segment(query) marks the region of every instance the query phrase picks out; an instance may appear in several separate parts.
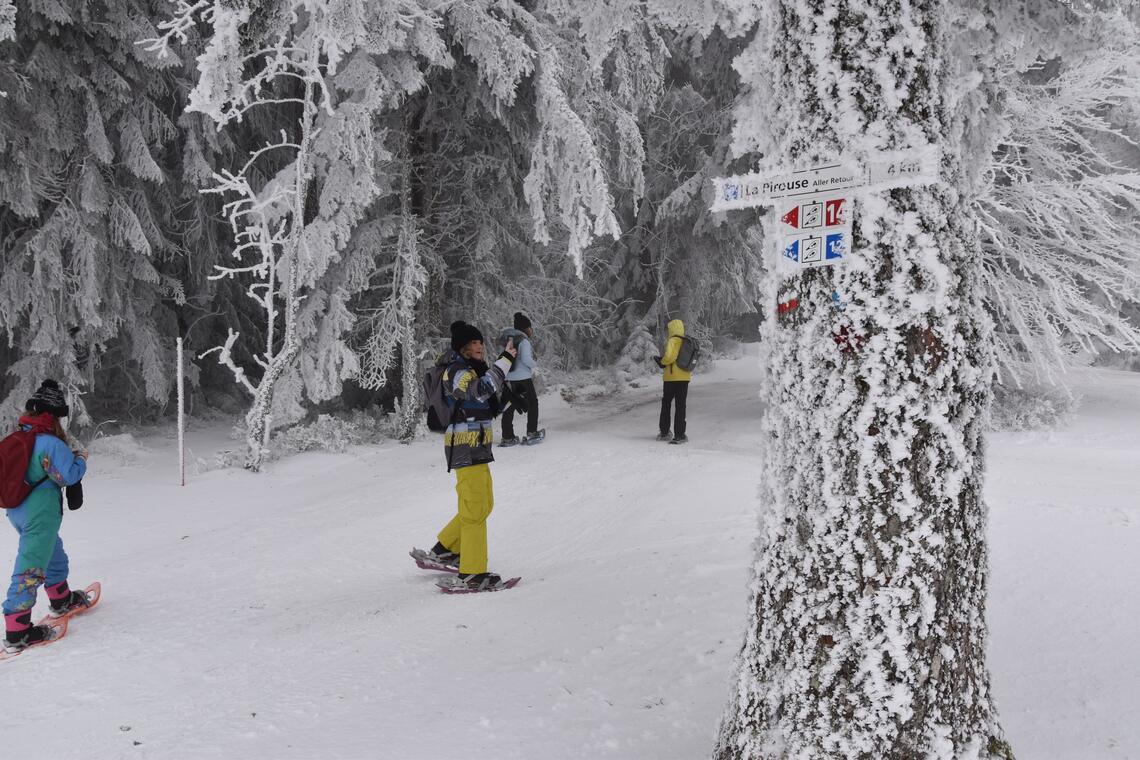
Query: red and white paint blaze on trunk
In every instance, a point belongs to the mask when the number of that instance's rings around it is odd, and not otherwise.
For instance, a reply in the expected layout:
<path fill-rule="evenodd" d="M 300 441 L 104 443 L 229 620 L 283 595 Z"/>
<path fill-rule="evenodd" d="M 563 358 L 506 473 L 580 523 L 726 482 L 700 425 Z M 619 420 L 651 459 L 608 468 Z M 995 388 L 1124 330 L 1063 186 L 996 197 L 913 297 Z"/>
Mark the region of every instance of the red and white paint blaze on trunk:
<path fill-rule="evenodd" d="M 943 150 L 942 183 L 861 195 L 855 206 L 853 252 L 843 267 L 808 270 L 771 283 L 770 303 L 782 305 L 765 324 L 764 350 L 766 418 L 762 446 L 762 525 L 753 572 L 749 621 L 715 758 L 837 758 L 952 760 L 1011 756 L 997 721 L 985 660 L 986 554 L 982 432 L 993 372 L 989 323 L 979 302 L 979 255 L 960 188 L 962 148 L 977 114 L 968 113 L 963 87 L 948 47 L 942 4 L 931 2 L 782 0 L 765 7 L 757 39 L 736 63 L 749 92 L 738 114 L 736 149 L 801 166 L 842 158 L 865 161 L 879 152 L 935 144 Z M 841 311 L 831 304 L 834 291 L 845 305 Z"/>

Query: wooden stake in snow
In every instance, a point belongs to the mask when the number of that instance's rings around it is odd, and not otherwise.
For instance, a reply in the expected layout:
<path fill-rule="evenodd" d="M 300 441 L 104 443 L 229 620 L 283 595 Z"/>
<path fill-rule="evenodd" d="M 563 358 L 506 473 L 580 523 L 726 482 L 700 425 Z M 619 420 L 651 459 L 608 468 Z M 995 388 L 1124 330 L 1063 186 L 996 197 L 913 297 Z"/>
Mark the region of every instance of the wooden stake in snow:
<path fill-rule="evenodd" d="M 181 486 L 185 486 L 185 460 L 184 437 L 184 383 L 183 360 L 183 340 L 180 336 L 177 340 L 176 360 L 177 364 L 176 372 L 178 431 L 178 448 L 180 479 Z"/>

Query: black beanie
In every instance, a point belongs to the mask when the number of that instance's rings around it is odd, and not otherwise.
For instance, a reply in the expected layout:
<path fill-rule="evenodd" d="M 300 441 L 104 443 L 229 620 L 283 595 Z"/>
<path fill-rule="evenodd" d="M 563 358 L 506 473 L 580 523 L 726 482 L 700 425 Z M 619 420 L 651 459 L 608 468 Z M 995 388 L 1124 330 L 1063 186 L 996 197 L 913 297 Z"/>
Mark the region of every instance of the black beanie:
<path fill-rule="evenodd" d="M 68 416 L 69 408 L 58 383 L 52 379 L 45 379 L 39 388 L 25 404 L 25 410 L 34 414 L 49 413 L 59 418 Z"/>
<path fill-rule="evenodd" d="M 483 336 L 477 328 L 460 320 L 452 323 L 450 327 L 451 339 L 451 346 L 453 350 L 458 351 L 466 345 L 474 340 L 483 341 Z"/>
<path fill-rule="evenodd" d="M 514 314 L 514 320 L 513 325 L 515 330 L 524 331 L 531 328 L 532 324 L 529 318 L 519 311 Z"/>

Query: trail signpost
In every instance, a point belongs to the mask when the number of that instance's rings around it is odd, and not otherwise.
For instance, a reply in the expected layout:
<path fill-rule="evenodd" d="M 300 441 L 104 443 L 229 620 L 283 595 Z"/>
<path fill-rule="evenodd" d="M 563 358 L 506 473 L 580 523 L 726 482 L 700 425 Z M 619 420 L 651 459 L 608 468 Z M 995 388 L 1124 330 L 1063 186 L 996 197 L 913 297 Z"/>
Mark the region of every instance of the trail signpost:
<path fill-rule="evenodd" d="M 851 234 L 850 210 L 852 205 L 852 199 L 845 195 L 829 197 L 818 194 L 775 202 L 779 224 L 780 238 L 778 246 L 784 258 L 802 266 L 827 266 L 839 263 L 850 248 Z"/>
<path fill-rule="evenodd" d="M 941 153 L 937 147 L 928 145 L 917 149 L 879 153 L 861 167 L 845 161 L 796 171 L 784 170 L 713 179 L 715 195 L 710 211 L 724 211 L 775 205 L 778 224 L 776 245 L 781 257 L 799 268 L 837 265 L 845 261 L 851 249 L 854 194 L 938 182 Z"/>

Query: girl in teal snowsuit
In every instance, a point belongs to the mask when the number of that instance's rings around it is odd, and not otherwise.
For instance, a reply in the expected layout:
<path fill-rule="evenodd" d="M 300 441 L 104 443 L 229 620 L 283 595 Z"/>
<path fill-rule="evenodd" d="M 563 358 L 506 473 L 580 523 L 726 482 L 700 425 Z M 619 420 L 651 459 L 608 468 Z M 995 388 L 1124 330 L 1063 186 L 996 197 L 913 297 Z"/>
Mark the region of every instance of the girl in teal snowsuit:
<path fill-rule="evenodd" d="M 69 568 L 68 559 L 58 534 L 62 520 L 62 488 L 79 483 L 86 471 L 87 451 L 71 452 L 59 419 L 66 416 L 69 410 L 58 384 L 52 380 L 46 380 L 26 404 L 27 413 L 19 418 L 19 428 L 37 433 L 34 448 L 25 476 L 26 483 L 37 484 L 17 508 L 5 510 L 9 521 L 20 535 L 18 552 L 9 588 L 3 606 L 6 633 L 5 648 L 12 652 L 40 642 L 51 635 L 46 626 L 32 626 L 31 615 L 39 587 L 45 584 L 53 614 L 61 614 L 88 601 L 83 591 L 70 591 L 67 580 Z"/>

